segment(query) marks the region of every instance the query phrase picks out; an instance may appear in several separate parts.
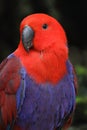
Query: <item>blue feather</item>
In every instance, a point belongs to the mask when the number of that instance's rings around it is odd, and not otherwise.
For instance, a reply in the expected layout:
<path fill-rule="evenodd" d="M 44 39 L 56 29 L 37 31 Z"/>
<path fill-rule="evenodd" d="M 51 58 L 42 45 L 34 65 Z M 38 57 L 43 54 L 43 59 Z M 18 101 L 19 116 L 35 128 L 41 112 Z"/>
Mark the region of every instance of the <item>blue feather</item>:
<path fill-rule="evenodd" d="M 32 80 L 23 67 L 22 72 L 22 74 L 21 72 L 23 78 L 22 78 L 24 83 L 22 83 L 21 83 L 18 91 L 16 96 L 17 100 L 17 108 L 18 108 L 21 106 L 20 112 L 19 110 L 18 115 L 17 122 L 16 120 L 17 125 L 21 126 L 21 127 L 26 129 L 26 125 L 28 130 L 37 130 L 41 128 L 43 128 L 40 130 L 46 130 L 44 129 L 52 130 L 57 127 L 61 128 L 66 118 L 73 112 L 75 105 L 75 92 L 74 85 L 71 79 L 72 75 L 71 76 L 72 72 L 71 65 L 67 63 L 68 65 L 68 72 L 60 82 L 57 83 L 59 84 L 54 85 L 50 83 L 46 83 L 40 84 L 36 83 L 33 79 Z M 21 90 L 22 88 L 22 86 L 23 88 L 23 91 Z M 22 98 L 21 95 L 21 91 L 22 93 Z M 24 84 L 24 87 L 22 85 Z"/>

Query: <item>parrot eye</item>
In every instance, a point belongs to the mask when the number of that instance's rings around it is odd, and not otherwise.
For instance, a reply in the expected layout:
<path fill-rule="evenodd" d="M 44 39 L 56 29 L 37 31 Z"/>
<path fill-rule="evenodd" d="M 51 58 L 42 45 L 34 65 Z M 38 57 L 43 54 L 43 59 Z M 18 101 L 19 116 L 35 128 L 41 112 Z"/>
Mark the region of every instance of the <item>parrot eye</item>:
<path fill-rule="evenodd" d="M 48 27 L 48 25 L 47 24 L 43 24 L 42 28 L 45 29 L 49 28 Z"/>

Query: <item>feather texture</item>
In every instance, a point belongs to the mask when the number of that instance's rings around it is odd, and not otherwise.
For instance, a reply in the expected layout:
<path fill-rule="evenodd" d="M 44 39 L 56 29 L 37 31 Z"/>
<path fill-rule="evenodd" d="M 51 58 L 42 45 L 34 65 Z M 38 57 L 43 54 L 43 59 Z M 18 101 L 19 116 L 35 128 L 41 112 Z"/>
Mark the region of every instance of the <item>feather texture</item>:
<path fill-rule="evenodd" d="M 43 130 L 45 129 L 52 130 L 55 128 L 61 128 L 65 123 L 69 117 L 73 112 L 75 108 L 75 90 L 73 82 L 71 82 L 71 76 L 70 74 L 72 70 L 71 70 L 61 79 L 59 83 L 55 85 L 48 82 L 49 83 L 45 83 L 41 84 L 36 82 L 31 78 L 30 77 L 26 71 L 26 70 L 24 71 L 25 79 L 24 77 L 26 90 L 24 95 L 27 95 L 24 97 L 23 104 L 21 107 L 21 110 L 18 114 L 18 119 L 17 117 L 16 125 L 21 127 L 21 129 L 26 130 L 37 130 L 41 128 Z M 17 94 L 17 102 L 18 100 L 18 95 L 20 95 L 20 90 Z M 20 86 L 19 91 L 21 88 Z M 71 67 L 70 65 L 69 67 Z"/>
<path fill-rule="evenodd" d="M 16 118 L 16 112 L 17 114 L 16 105 L 16 100 L 15 95 L 19 86 L 21 78 L 21 74 L 20 76 L 19 72 L 21 65 L 20 65 L 18 60 L 17 58 L 13 56 L 14 57 L 8 58 L 7 58 L 1 63 L 0 68 L 0 114 L 1 112 L 0 117 L 0 128 L 4 128 L 2 130 L 7 126 L 7 124 L 11 123 L 14 118 Z"/>

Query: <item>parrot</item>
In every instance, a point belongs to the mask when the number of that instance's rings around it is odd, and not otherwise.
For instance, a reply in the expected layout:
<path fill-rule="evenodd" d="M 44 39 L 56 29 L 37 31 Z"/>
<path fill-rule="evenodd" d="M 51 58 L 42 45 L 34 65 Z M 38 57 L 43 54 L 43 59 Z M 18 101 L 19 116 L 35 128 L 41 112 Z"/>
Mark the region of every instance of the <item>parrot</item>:
<path fill-rule="evenodd" d="M 0 64 L 0 130 L 62 130 L 66 130 L 70 127 L 73 117 L 76 106 L 77 86 L 77 77 L 73 66 L 70 60 L 68 55 L 69 53 L 67 36 L 65 31 L 59 21 L 55 18 L 47 14 L 41 13 L 34 13 L 36 14 L 31 14 L 25 17 L 20 24 L 20 40 L 17 49 L 6 57 Z"/>

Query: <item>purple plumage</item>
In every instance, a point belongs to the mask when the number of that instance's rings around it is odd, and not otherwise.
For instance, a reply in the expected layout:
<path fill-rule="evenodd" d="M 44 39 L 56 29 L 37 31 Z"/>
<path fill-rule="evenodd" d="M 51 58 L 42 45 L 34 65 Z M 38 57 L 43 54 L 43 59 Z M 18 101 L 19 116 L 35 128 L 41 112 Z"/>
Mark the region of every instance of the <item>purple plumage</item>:
<path fill-rule="evenodd" d="M 48 83 L 39 84 L 34 81 L 27 73 L 25 69 L 23 68 L 20 70 L 22 75 L 22 79 L 21 84 L 18 91 L 17 92 L 16 96 L 18 112 L 18 116 L 16 122 L 16 124 L 22 128 L 23 130 L 27 129 L 25 130 L 52 130 L 55 128 L 61 128 L 64 123 L 69 116 L 74 110 L 75 100 L 75 91 L 73 81 L 71 83 L 72 73 L 72 67 L 69 62 L 67 62 L 68 70 L 69 72 L 63 77 L 64 78 L 57 83 L 59 84 L 53 85 L 48 82 Z"/>

